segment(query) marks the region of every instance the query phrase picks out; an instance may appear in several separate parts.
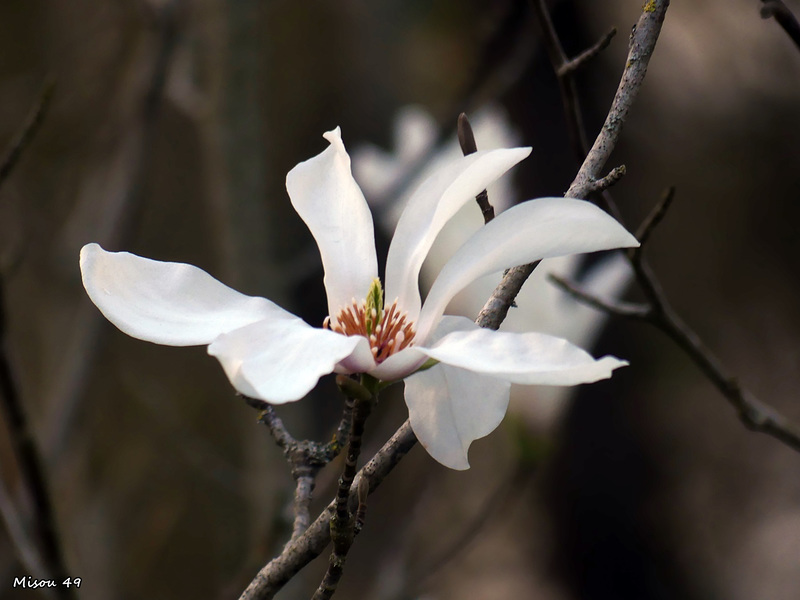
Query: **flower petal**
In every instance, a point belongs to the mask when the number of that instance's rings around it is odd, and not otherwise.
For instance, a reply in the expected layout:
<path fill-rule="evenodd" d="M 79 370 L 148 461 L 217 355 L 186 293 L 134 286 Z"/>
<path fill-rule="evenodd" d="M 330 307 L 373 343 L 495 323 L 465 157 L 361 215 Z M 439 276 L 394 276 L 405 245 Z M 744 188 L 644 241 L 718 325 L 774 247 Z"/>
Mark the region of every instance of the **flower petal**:
<path fill-rule="evenodd" d="M 441 316 L 452 297 L 467 285 L 479 277 L 511 267 L 551 257 L 623 247 L 638 246 L 638 241 L 609 215 L 591 203 L 571 198 L 541 198 L 522 203 L 502 213 L 472 236 L 445 265 L 431 288 L 420 316 L 417 329 L 417 338 L 423 341 Z"/>
<path fill-rule="evenodd" d="M 417 370 L 427 360 L 427 356 L 421 352 L 414 346 L 410 346 L 389 357 L 368 373 L 381 381 L 388 382 L 395 381 L 403 378 Z"/>
<path fill-rule="evenodd" d="M 430 357 L 449 365 L 504 379 L 516 384 L 573 385 L 593 382 L 610 377 L 614 369 L 627 365 L 626 361 L 609 356 L 596 360 L 587 352 L 563 339 L 539 333 L 517 333 L 494 331 L 486 329 L 477 329 L 469 332 L 458 331 L 448 334 L 431 348 L 418 348 Z"/>
<path fill-rule="evenodd" d="M 185 346 L 208 344 L 219 335 L 265 319 L 278 320 L 296 318 L 265 298 L 246 296 L 226 286 L 198 268 L 189 264 L 156 261 L 125 252 L 107 252 L 94 242 L 83 247 L 80 254 L 80 261 L 83 283 L 88 295 L 104 316 L 126 334 L 136 338 L 164 345 Z"/>
<path fill-rule="evenodd" d="M 363 194 L 351 174 L 350 160 L 342 141 L 339 127 L 323 135 L 330 143 L 329 147 L 317 156 L 298 164 L 287 175 L 286 186 L 294 208 L 309 228 L 319 247 L 325 274 L 324 280 L 328 298 L 329 313 L 333 319 L 341 308 L 349 304 L 352 298 L 361 299 L 365 297 L 371 283 L 377 276 L 377 264 L 372 217 Z"/>
<path fill-rule="evenodd" d="M 506 381 L 444 364 L 440 364 L 405 379 L 405 399 L 408 407 L 411 426 L 420 442 L 434 459 L 452 469 L 463 470 L 469 468 L 467 453 L 471 442 L 492 432 L 503 419 L 508 405 L 510 384 Z M 437 335 L 459 328 L 476 329 L 476 325 L 467 319 L 458 317 L 445 317 L 437 330 Z"/>
<path fill-rule="evenodd" d="M 367 339 L 357 336 L 347 337 L 327 330 L 314 328 L 298 318 L 283 320 L 261 321 L 220 336 L 208 347 L 208 353 L 219 360 L 232 384 L 240 393 L 276 404 L 294 401 L 302 398 L 314 387 L 321 376 L 332 373 L 339 362 L 347 359 L 352 355 L 369 351 Z"/>
<path fill-rule="evenodd" d="M 408 313 L 411 320 L 416 320 L 421 306 L 418 281 L 421 267 L 437 235 L 450 218 L 467 202 L 512 167 L 530 154 L 531 148 L 514 148 L 478 152 L 461 158 L 436 172 L 423 183 L 410 198 L 399 220 L 388 252 L 386 268 L 386 297 L 389 302 L 398 297 L 398 304 Z"/>

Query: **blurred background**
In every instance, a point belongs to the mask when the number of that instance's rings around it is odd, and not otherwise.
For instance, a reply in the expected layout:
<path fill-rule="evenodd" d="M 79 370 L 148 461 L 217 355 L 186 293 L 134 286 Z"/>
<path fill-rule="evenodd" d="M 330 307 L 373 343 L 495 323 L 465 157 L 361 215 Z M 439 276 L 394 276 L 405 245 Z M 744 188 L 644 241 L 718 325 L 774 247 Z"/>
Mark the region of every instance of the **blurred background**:
<path fill-rule="evenodd" d="M 576 171 L 556 83 L 527 0 L 428 1 L 142 0 L 5 0 L 0 6 L 0 142 L 9 145 L 48 82 L 55 83 L 54 99 L 40 130 L 0 192 L 0 264 L 11 363 L 47 472 L 71 576 L 82 578 L 81 599 L 235 598 L 289 536 L 292 480 L 278 448 L 203 348 L 168 348 L 132 340 L 103 319 L 82 290 L 77 253 L 89 241 L 154 258 L 193 263 L 247 294 L 266 296 L 318 326 L 326 314 L 321 267 L 313 240 L 291 208 L 283 184 L 288 169 L 325 148 L 322 133 L 340 124 L 349 150 L 369 143 L 393 152 L 397 111 L 413 103 L 429 113 L 444 140 L 453 140 L 456 116 L 491 106 L 533 155 L 514 171 L 514 199 L 564 194 Z M 592 353 L 622 356 L 632 363 L 608 381 L 578 389 L 536 417 L 537 400 L 554 392 L 533 388 L 515 395 L 514 409 L 499 430 L 472 445 L 470 471 L 449 472 L 417 446 L 372 497 L 366 526 L 352 550 L 339 596 L 380 600 L 470 598 L 572 600 L 798 598 L 800 584 L 800 456 L 772 438 L 747 432 L 723 397 L 664 335 L 643 325 L 611 319 Z M 800 333 L 800 52 L 773 20 L 761 20 L 758 0 L 673 1 L 644 86 L 608 168 L 625 163 L 628 174 L 613 190 L 628 228 L 634 230 L 667 187 L 677 186 L 676 201 L 646 252 L 673 305 L 750 391 L 799 423 Z M 559 0 L 551 3 L 553 18 L 569 56 L 586 49 L 613 26 L 619 31 L 611 46 L 579 73 L 579 86 L 590 140 L 601 126 L 625 63 L 628 33 L 641 12 L 641 1 Z M 309 399 L 279 410 L 294 436 L 328 440 L 342 407 L 331 381 L 324 380 Z M 366 452 L 376 450 L 407 417 L 400 390 L 385 395 L 369 429 Z M 0 533 L 0 598 L 31 598 L 38 592 L 12 590 L 13 579 L 26 574 L 4 528 Z M 0 434 L 1 477 L 25 519 L 30 512 L 5 429 Z M 309 598 L 327 564 L 327 553 L 299 574 L 279 598 Z M 339 463 L 320 474 L 315 508 L 330 501 Z M 390 238 L 380 231 L 379 254 Z"/>

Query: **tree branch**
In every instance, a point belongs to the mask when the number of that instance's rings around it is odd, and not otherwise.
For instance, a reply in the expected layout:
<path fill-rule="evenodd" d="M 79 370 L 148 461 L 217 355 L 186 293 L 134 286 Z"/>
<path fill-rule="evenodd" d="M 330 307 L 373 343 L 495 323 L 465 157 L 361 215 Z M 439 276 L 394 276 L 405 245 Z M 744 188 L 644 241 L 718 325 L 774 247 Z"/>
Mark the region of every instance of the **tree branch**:
<path fill-rule="evenodd" d="M 344 406 L 342 420 L 332 441 L 324 444 L 308 440 L 298 441 L 287 430 L 271 404 L 261 400 L 243 396 L 248 405 L 261 411 L 258 421 L 267 426 L 276 443 L 282 450 L 289 464 L 292 476 L 295 480 L 295 492 L 293 500 L 294 523 L 289 545 L 295 540 L 308 528 L 310 521 L 310 513 L 309 509 L 315 487 L 316 477 L 320 469 L 332 461 L 341 451 L 340 440 L 347 437 L 350 429 L 349 423 L 353 407 L 353 400 L 348 396 Z"/>
<path fill-rule="evenodd" d="M 350 509 L 350 497 L 357 470 L 357 463 L 360 453 L 365 424 L 376 398 L 373 394 L 369 398 L 348 396 L 354 403 L 352 414 L 352 423 L 344 469 L 339 480 L 335 504 L 335 512 L 330 524 L 333 547 L 327 571 L 312 600 L 327 600 L 332 597 L 342 576 L 346 558 L 356 535 L 355 518 Z M 357 488 L 358 503 L 359 507 L 365 506 L 365 499 L 369 491 L 368 486 L 360 485 Z M 338 375 L 337 382 L 342 387 L 353 380 L 343 375 Z M 361 510 L 362 523 L 365 513 Z"/>
<path fill-rule="evenodd" d="M 646 322 L 660 330 L 673 340 L 687 355 L 736 410 L 741 420 L 750 430 L 771 435 L 800 453 L 800 428 L 768 405 L 762 402 L 741 386 L 736 378 L 724 368 L 719 360 L 700 338 L 678 315 L 671 307 L 658 281 L 643 258 L 644 243 L 665 214 L 674 196 L 672 187 L 661 199 L 641 227 L 642 245 L 629 252 L 629 258 L 634 269 L 636 279 L 644 294 L 647 302 L 643 305 L 636 305 L 620 303 L 610 303 L 591 295 L 562 279 L 551 277 L 561 288 L 581 302 L 607 313 Z"/>
<path fill-rule="evenodd" d="M 333 500 L 300 538 L 285 547 L 282 553 L 263 567 L 240 597 L 240 600 L 269 600 L 301 569 L 312 560 L 322 553 L 331 540 L 330 522 L 335 510 L 335 500 Z M 349 497 L 350 506 L 357 505 L 359 488 L 363 491 L 363 485 L 367 485 L 367 492 L 371 493 L 378 487 L 385 477 L 410 450 L 417 440 L 410 426 L 410 421 L 406 421 L 363 468 L 357 473 Z M 361 484 L 362 478 L 367 484 Z"/>
<path fill-rule="evenodd" d="M 663 23 L 670 0 L 655 0 L 647 3 L 641 16 L 631 35 L 628 58 L 614 99 L 604 124 L 581 166 L 576 177 L 565 195 L 576 198 L 584 198 L 597 189 L 597 182 L 601 179 L 601 172 L 617 143 L 625 119 L 639 91 Z M 539 263 L 531 263 L 510 269 L 482 309 L 477 320 L 479 325 L 496 330 L 507 314 L 522 286 Z M 582 123 L 576 102 L 569 102 L 571 118 L 567 120 L 575 127 Z M 618 212 L 612 202 L 610 206 L 613 214 Z M 539 0 L 535 0 L 534 7 L 543 6 Z M 557 45 L 550 43 L 551 51 Z"/>
<path fill-rule="evenodd" d="M 562 77 L 576 72 L 592 59 L 598 55 L 601 51 L 608 47 L 615 36 L 617 32 L 617 28 L 612 28 L 594 45 L 570 60 L 562 64 L 557 70 L 557 76 Z"/>

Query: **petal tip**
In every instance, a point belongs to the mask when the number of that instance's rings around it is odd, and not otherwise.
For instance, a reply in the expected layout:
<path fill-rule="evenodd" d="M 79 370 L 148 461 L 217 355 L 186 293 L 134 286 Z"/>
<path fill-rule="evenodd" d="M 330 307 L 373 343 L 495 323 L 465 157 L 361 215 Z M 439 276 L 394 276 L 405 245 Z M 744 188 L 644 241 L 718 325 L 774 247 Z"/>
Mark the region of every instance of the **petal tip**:
<path fill-rule="evenodd" d="M 94 242 L 86 244 L 81 248 L 79 262 L 82 269 L 86 262 L 92 259 L 96 255 L 101 252 L 105 252 L 100 245 Z"/>
<path fill-rule="evenodd" d="M 343 145 L 341 133 L 341 128 L 342 127 L 338 126 L 333 129 L 323 134 L 323 137 L 333 145 L 337 146 L 337 149 L 340 145 L 343 150 Z"/>

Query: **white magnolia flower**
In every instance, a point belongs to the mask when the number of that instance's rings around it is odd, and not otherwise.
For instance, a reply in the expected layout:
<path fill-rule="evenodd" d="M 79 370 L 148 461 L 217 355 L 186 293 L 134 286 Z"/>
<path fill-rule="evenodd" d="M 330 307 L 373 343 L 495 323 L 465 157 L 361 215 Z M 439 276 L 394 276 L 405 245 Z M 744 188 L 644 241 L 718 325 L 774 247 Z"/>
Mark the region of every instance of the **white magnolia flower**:
<path fill-rule="evenodd" d="M 582 257 L 577 254 L 544 259 L 525 284 L 500 329 L 514 332 L 537 331 L 564 338 L 583 348 L 592 349 L 608 318 L 606 313 L 584 305 L 549 281 L 548 276 L 554 273 L 578 284 L 597 297 L 612 300 L 619 298 L 632 280 L 633 272 L 622 253 L 614 253 L 586 269 L 582 268 Z M 436 171 L 464 154 L 455 138 L 434 148 L 440 136 L 438 122 L 422 108 L 412 105 L 399 109 L 394 124 L 393 146 L 389 151 L 367 143 L 352 152 L 353 173 L 374 209 L 379 213 L 381 227 L 391 235 L 413 190 Z M 424 289 L 428 289 L 451 256 L 474 232 L 483 227 L 484 219 L 475 202 L 468 202 L 449 221 L 438 235 L 422 268 L 421 279 Z M 576 388 L 547 386 L 534 388 L 514 385 L 511 389 L 511 405 L 536 431 L 547 431 L 561 416 Z M 472 115 L 470 120 L 479 147 L 483 149 L 503 148 L 517 145 L 519 138 L 502 108 L 489 105 Z M 477 314 L 500 282 L 503 274 L 495 273 L 477 279 L 456 295 L 448 305 L 447 313 L 468 316 Z M 489 198 L 498 214 L 513 205 L 518 195 L 508 176 L 489 186 Z"/>
<path fill-rule="evenodd" d="M 386 262 L 385 295 L 378 277 L 372 218 L 363 195 L 351 174 L 350 160 L 337 129 L 324 135 L 331 145 L 319 155 L 297 165 L 287 176 L 287 189 L 293 205 L 312 233 L 322 254 L 329 313 L 322 328 L 313 327 L 266 299 L 241 295 L 192 265 L 154 261 L 126 253 L 110 253 L 91 243 L 81 250 L 81 268 L 86 292 L 104 315 L 122 331 L 139 339 L 173 346 L 208 345 L 208 353 L 218 359 L 232 384 L 242 394 L 277 404 L 298 400 L 310 391 L 321 376 L 332 372 L 366 374 L 384 383 L 407 378 L 405 393 L 412 426 L 423 447 L 438 461 L 454 469 L 466 469 L 468 444 L 494 430 L 506 411 L 510 383 L 572 385 L 604 379 L 625 362 L 610 356 L 597 359 L 563 339 L 537 333 L 508 333 L 481 329 L 466 318 L 442 316 L 450 299 L 476 278 L 513 266 L 553 256 L 637 245 L 637 241 L 614 220 L 592 204 L 575 199 L 545 198 L 529 201 L 505 211 L 469 239 L 443 268 L 422 305 L 418 287 L 420 268 L 438 232 L 463 204 L 529 154 L 530 148 L 490 150 L 460 158 L 438 171 L 415 191 L 398 223 Z M 418 370 L 430 360 L 440 363 L 427 370 Z M 393 300 L 384 307 L 383 297 Z"/>

